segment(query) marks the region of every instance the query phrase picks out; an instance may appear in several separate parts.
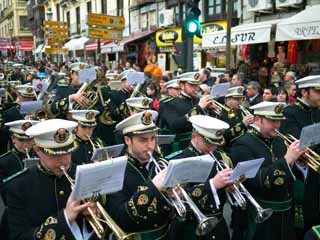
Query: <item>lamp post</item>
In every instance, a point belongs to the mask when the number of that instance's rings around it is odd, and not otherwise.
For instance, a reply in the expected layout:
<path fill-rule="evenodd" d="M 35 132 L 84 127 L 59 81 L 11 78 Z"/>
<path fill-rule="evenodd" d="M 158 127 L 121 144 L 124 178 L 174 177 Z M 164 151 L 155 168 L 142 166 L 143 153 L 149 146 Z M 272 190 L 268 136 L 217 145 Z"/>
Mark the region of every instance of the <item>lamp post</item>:
<path fill-rule="evenodd" d="M 9 49 L 10 53 L 10 56 L 13 61 L 14 56 L 13 47 L 13 28 L 11 25 L 8 30 L 9 30 L 10 40 L 10 45 L 11 45 Z"/>

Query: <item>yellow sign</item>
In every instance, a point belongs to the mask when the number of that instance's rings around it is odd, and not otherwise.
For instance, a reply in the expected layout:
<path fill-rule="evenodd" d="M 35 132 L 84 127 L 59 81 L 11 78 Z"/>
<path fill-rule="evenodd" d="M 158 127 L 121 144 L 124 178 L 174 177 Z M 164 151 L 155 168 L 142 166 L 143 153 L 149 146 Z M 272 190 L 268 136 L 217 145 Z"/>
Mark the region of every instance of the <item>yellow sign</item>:
<path fill-rule="evenodd" d="M 178 43 L 182 42 L 182 29 L 180 28 L 173 28 L 169 29 L 161 30 L 157 32 L 156 33 L 156 44 L 158 47 L 171 46 L 173 45 L 173 42 L 178 42 Z"/>
<path fill-rule="evenodd" d="M 48 46 L 63 46 L 64 45 L 64 41 L 54 40 L 48 40 L 47 43 Z"/>
<path fill-rule="evenodd" d="M 47 26 L 67 26 L 67 22 L 55 21 L 44 21 L 44 25 Z"/>
<path fill-rule="evenodd" d="M 45 53 L 48 54 L 61 54 L 68 53 L 68 48 L 45 48 Z"/>
<path fill-rule="evenodd" d="M 68 33 L 68 28 L 66 27 L 52 27 L 46 26 L 45 29 L 46 33 Z"/>
<path fill-rule="evenodd" d="M 68 34 L 63 33 L 59 34 L 50 33 L 46 33 L 45 36 L 46 39 L 64 39 L 68 38 Z"/>
<path fill-rule="evenodd" d="M 225 21 L 216 21 L 218 22 L 213 22 L 205 23 L 201 24 L 201 35 L 205 34 L 222 30 L 226 30 L 227 26 L 227 22 Z M 202 43 L 202 39 L 196 36 L 194 36 L 194 43 Z"/>
<path fill-rule="evenodd" d="M 98 25 L 110 27 L 119 28 L 124 28 L 125 24 L 125 20 L 123 17 L 106 15 L 90 13 L 88 15 L 88 25 Z"/>
<path fill-rule="evenodd" d="M 122 31 L 120 30 L 109 29 L 95 28 L 89 28 L 88 30 L 88 34 L 89 38 L 94 38 L 110 40 L 122 40 Z"/>

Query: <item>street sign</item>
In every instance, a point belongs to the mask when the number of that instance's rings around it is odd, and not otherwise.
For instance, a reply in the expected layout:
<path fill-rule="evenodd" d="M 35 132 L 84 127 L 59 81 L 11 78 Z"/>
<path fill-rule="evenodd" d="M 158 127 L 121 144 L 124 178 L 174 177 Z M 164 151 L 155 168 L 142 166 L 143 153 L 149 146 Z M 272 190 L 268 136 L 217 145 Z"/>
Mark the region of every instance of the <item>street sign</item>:
<path fill-rule="evenodd" d="M 125 20 L 124 17 L 116 16 L 105 15 L 99 14 L 89 13 L 88 16 L 88 25 L 99 25 L 109 27 L 120 28 L 124 28 L 125 24 Z"/>
<path fill-rule="evenodd" d="M 65 42 L 62 40 L 63 41 L 57 40 L 47 40 L 47 45 L 50 46 L 64 46 Z"/>
<path fill-rule="evenodd" d="M 45 53 L 48 54 L 61 54 L 68 53 L 68 48 L 45 48 Z"/>
<path fill-rule="evenodd" d="M 68 34 L 63 33 L 59 34 L 50 33 L 46 33 L 45 36 L 46 39 L 64 39 L 68 38 Z"/>
<path fill-rule="evenodd" d="M 68 28 L 66 27 L 58 27 L 46 26 L 45 29 L 46 33 L 68 33 Z"/>
<path fill-rule="evenodd" d="M 120 30 L 109 29 L 95 28 L 89 28 L 88 30 L 88 34 L 89 38 L 94 38 L 110 40 L 122 40 L 122 31 Z"/>
<path fill-rule="evenodd" d="M 44 21 L 44 25 L 47 26 L 67 26 L 67 22 L 55 21 Z"/>

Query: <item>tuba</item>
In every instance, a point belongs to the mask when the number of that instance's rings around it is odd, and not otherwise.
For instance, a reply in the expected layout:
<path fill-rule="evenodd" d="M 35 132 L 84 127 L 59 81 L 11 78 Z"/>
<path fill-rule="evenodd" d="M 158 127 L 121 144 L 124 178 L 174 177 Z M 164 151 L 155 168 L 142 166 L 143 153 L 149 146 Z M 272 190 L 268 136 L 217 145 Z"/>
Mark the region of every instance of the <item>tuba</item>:
<path fill-rule="evenodd" d="M 98 101 L 98 95 L 96 91 L 94 91 L 90 84 L 89 84 L 86 82 L 84 82 L 79 90 L 78 90 L 77 94 L 83 93 L 86 98 L 87 98 L 89 102 L 88 106 L 84 107 L 87 109 L 89 109 L 93 108 Z M 79 110 L 85 108 L 80 105 L 81 104 L 75 103 L 74 103 L 73 110 Z"/>
<path fill-rule="evenodd" d="M 98 212 L 101 217 L 99 217 L 91 210 L 93 209 L 88 208 L 90 215 L 87 220 L 88 220 L 95 233 L 100 240 L 105 239 L 106 230 L 108 230 L 103 227 L 103 224 L 106 224 L 112 231 L 115 235 L 118 240 L 136 240 L 138 239 L 136 234 L 134 233 L 125 233 L 116 223 L 106 211 L 98 201 L 96 201 L 97 207 L 99 212 Z M 70 183 L 73 188 L 74 185 L 74 181 L 68 174 L 64 166 L 60 166 L 60 168 L 63 173 Z"/>

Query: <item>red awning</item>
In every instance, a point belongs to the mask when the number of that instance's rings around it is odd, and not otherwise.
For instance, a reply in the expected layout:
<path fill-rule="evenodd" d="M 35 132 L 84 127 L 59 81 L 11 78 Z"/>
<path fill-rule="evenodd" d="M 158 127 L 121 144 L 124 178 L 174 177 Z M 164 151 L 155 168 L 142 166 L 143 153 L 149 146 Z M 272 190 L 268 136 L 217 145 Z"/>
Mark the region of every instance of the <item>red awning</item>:
<path fill-rule="evenodd" d="M 88 51 L 93 51 L 97 50 L 97 46 L 98 46 L 97 40 L 93 41 L 95 42 L 89 42 L 89 43 L 85 45 L 85 50 Z M 110 40 L 101 40 L 100 43 L 101 47 L 102 46 L 110 42 Z"/>
<path fill-rule="evenodd" d="M 20 50 L 23 51 L 32 51 L 33 49 L 33 43 L 34 45 L 33 41 L 18 41 L 17 43 L 16 41 L 16 46 L 20 46 Z"/>
<path fill-rule="evenodd" d="M 11 50 L 16 48 L 11 44 L 10 39 L 4 38 L 0 38 L 0 49 L 1 51 L 6 50 Z"/>

